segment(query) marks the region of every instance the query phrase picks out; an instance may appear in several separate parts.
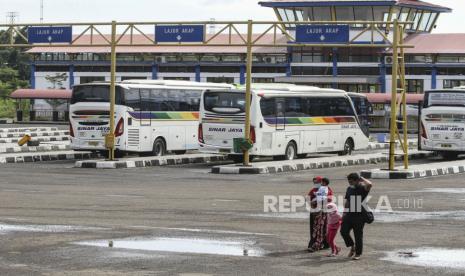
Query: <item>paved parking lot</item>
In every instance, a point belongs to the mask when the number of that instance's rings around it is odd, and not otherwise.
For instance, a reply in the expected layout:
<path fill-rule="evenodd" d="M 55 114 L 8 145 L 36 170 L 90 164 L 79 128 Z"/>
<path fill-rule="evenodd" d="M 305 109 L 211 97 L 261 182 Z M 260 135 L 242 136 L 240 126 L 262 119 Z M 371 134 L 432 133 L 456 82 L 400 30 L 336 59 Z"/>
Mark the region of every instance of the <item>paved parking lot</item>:
<path fill-rule="evenodd" d="M 366 248 L 362 261 L 354 262 L 343 257 L 331 258 L 324 257 L 325 252 L 310 254 L 305 251 L 308 240 L 308 224 L 305 212 L 289 214 L 271 214 L 263 212 L 263 196 L 268 195 L 304 195 L 311 187 L 311 179 L 316 175 L 328 176 L 337 195 L 343 195 L 347 184 L 344 178 L 349 172 L 381 166 L 375 165 L 323 169 L 268 175 L 215 175 L 210 173 L 212 164 L 204 164 L 112 170 L 76 169 L 73 161 L 54 161 L 40 163 L 0 164 L 0 274 L 55 275 L 128 275 L 187 275 L 252 274 L 287 275 L 291 274 L 371 275 L 378 273 L 389 275 L 435 275 L 440 274 L 463 275 L 465 270 L 460 264 L 453 268 L 434 267 L 434 262 L 421 265 L 398 257 L 396 252 L 414 250 L 432 252 L 436 249 L 462 249 L 465 244 L 464 228 L 465 224 L 465 183 L 462 175 L 447 176 L 415 180 L 380 180 L 375 182 L 370 204 L 374 206 L 381 196 L 387 196 L 395 212 L 376 214 L 376 223 L 366 227 Z M 152 251 L 151 242 L 166 243 L 163 251 Z M 435 160 L 419 160 L 414 163 L 431 162 Z M 202 245 L 205 240 L 216 243 Z M 339 236 L 336 241 L 342 246 L 342 241 Z M 106 246 L 111 241 L 115 247 Z M 197 252 L 209 249 L 213 252 Z"/>

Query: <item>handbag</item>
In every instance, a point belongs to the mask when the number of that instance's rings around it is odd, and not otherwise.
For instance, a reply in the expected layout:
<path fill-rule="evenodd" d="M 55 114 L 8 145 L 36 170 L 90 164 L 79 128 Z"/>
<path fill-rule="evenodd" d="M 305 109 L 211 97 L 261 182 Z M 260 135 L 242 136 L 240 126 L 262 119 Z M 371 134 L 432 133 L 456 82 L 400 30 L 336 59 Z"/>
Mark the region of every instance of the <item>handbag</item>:
<path fill-rule="evenodd" d="M 375 219 L 374 220 L 374 215 L 372 211 L 365 211 L 364 213 L 365 217 L 365 221 L 367 224 L 371 224 L 373 223 Z"/>

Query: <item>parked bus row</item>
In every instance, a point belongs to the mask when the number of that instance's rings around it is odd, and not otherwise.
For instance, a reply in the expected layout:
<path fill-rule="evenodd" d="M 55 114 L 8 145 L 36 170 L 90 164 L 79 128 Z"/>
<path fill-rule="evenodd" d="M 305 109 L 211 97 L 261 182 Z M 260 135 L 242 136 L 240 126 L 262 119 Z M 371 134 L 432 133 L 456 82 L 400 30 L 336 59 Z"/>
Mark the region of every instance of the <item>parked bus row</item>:
<path fill-rule="evenodd" d="M 203 152 L 215 152 L 227 154 L 237 160 L 241 159 L 241 154 L 233 151 L 233 138 L 244 137 L 245 99 L 245 89 L 226 84 L 201 83 L 184 81 L 163 81 L 134 80 L 117 83 L 116 90 L 115 123 L 116 149 L 119 153 L 129 152 L 159 156 L 164 155 L 169 151 L 180 155 L 188 150 L 198 149 Z M 294 159 L 310 153 L 325 152 L 336 152 L 340 154 L 350 154 L 354 149 L 366 148 L 368 141 L 368 104 L 365 98 L 339 90 L 281 84 L 279 85 L 254 85 L 252 90 L 251 113 L 251 135 L 253 146 L 250 152 L 254 156 L 271 156 L 282 159 Z M 109 83 L 92 83 L 74 86 L 70 109 L 70 127 L 72 146 L 75 150 L 105 151 L 104 136 L 109 132 Z"/>

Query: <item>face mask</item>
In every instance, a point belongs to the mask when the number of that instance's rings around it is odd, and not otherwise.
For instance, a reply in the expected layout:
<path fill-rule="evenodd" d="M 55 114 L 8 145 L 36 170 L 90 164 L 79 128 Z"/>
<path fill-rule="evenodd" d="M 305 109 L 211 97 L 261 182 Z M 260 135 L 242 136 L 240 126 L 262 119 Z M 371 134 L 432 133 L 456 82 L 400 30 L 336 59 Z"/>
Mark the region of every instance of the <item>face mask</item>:
<path fill-rule="evenodd" d="M 320 188 L 321 186 L 321 184 L 314 184 L 315 188 Z"/>
<path fill-rule="evenodd" d="M 356 185 L 349 185 L 350 188 L 355 189 L 356 187 Z"/>

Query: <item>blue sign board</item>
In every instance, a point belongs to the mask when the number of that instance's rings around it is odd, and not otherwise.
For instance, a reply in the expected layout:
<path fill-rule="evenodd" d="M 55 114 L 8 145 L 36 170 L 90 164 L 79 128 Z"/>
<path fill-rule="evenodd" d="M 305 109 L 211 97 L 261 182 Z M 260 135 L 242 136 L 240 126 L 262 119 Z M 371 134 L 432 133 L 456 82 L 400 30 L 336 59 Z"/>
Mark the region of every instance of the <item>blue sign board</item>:
<path fill-rule="evenodd" d="M 349 43 L 349 25 L 296 25 L 296 43 L 319 43 L 338 44 Z"/>
<path fill-rule="evenodd" d="M 155 41 L 159 43 L 167 43 L 172 42 L 170 43 L 195 42 L 204 42 L 204 35 L 205 31 L 203 25 L 162 25 L 155 27 Z"/>
<path fill-rule="evenodd" d="M 72 43 L 72 26 L 51 26 L 49 27 L 45 26 L 43 27 L 28 27 L 28 40 L 29 44 L 40 43 Z"/>

